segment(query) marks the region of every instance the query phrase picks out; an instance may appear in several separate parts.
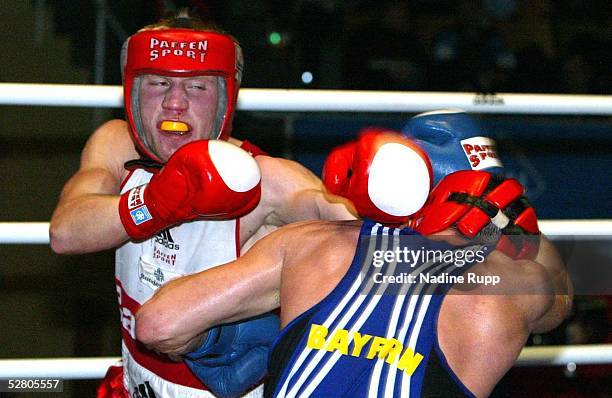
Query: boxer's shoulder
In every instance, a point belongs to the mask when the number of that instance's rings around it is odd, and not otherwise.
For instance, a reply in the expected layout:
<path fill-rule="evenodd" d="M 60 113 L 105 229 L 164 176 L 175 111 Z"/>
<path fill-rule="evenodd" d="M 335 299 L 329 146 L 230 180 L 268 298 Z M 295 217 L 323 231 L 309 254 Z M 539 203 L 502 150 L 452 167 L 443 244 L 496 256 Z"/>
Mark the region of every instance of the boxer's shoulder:
<path fill-rule="evenodd" d="M 272 189 L 283 191 L 288 191 L 292 192 L 297 189 L 311 188 L 315 187 L 319 188 L 321 184 L 318 178 L 309 170 L 298 162 L 292 160 L 266 155 L 262 155 L 255 158 L 261 170 L 262 178 L 262 182 Z"/>
<path fill-rule="evenodd" d="M 439 315 L 437 325 L 437 337 L 439 346 L 449 366 L 465 386 L 477 396 L 488 396 L 492 388 L 513 364 L 529 334 L 529 330 L 520 313 L 511 295 L 494 294 L 486 296 L 468 293 L 466 294 L 450 294 L 445 297 Z M 492 362 L 489 358 L 496 358 Z"/>
<path fill-rule="evenodd" d="M 311 256 L 313 252 L 318 256 L 323 256 L 327 253 L 337 253 L 341 251 L 347 250 L 352 253 L 355 249 L 359 235 L 361 224 L 361 220 L 333 221 L 307 221 L 295 223 L 284 226 L 275 232 L 282 234 L 282 241 L 286 249 L 286 253 L 298 257 L 304 255 Z"/>
<path fill-rule="evenodd" d="M 122 120 L 115 119 L 106 122 L 96 129 L 93 134 L 89 137 L 82 154 L 82 168 L 94 168 L 98 167 L 107 169 L 117 176 L 123 175 L 125 171 L 123 166 L 126 161 L 139 157 L 130 135 L 128 126 L 126 122 Z"/>
<path fill-rule="evenodd" d="M 93 141 L 98 144 L 105 144 L 109 145 L 114 142 L 115 149 L 120 146 L 127 144 L 127 146 L 134 147 L 131 139 L 128 125 L 124 120 L 114 119 L 104 123 L 97 128 L 90 137 L 88 141 L 91 142 Z"/>
<path fill-rule="evenodd" d="M 359 233 L 363 220 L 336 220 L 332 221 L 318 220 L 311 220 L 292 223 L 284 226 L 279 229 L 286 234 L 294 237 L 300 235 L 320 234 L 321 235 L 336 235 L 341 236 L 353 231 Z"/>
<path fill-rule="evenodd" d="M 96 129 L 90 138 L 96 139 L 102 141 L 111 141 L 116 140 L 115 145 L 117 146 L 129 143 L 131 144 L 128 146 L 134 147 L 130 134 L 128 124 L 124 120 L 114 119 L 105 122 Z"/>

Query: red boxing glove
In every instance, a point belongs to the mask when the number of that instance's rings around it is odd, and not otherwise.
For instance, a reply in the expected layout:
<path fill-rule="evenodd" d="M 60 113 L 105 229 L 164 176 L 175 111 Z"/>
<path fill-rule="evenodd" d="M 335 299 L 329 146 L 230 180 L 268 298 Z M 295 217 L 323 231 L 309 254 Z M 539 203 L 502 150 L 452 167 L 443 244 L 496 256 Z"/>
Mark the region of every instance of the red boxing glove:
<path fill-rule="evenodd" d="M 336 148 L 328 156 L 323 169 L 323 182 L 331 193 L 348 198 L 353 202 L 360 216 L 385 224 L 396 225 L 406 222 L 411 215 L 418 211 L 425 202 L 429 193 L 433 179 L 431 165 L 428 158 L 418 145 L 398 132 L 375 128 L 369 128 L 361 131 L 358 139 Z"/>
<path fill-rule="evenodd" d="M 536 214 L 527 199 L 523 196 L 524 188 L 516 179 L 506 178 L 483 171 L 461 170 L 446 176 L 432 191 L 426 205 L 414 218 L 414 228 L 424 235 L 433 234 L 455 225 L 459 232 L 468 238 L 483 237 L 493 234 L 497 242 L 497 249 L 516 259 L 527 258 L 534 258 L 539 248 L 539 231 Z"/>
<path fill-rule="evenodd" d="M 183 222 L 196 219 L 230 219 L 239 217 L 251 211 L 259 202 L 261 193 L 260 172 L 256 161 L 245 151 L 227 142 L 219 140 L 202 140 L 189 143 L 177 150 L 170 158 L 161 171 L 152 177 L 149 183 L 134 188 L 122 195 L 119 204 L 119 214 L 126 231 L 133 240 L 142 240 L 165 228 Z"/>
<path fill-rule="evenodd" d="M 124 386 L 123 379 L 124 372 L 122 366 L 110 366 L 103 380 L 97 389 L 96 398 L 130 398 L 130 395 Z"/>

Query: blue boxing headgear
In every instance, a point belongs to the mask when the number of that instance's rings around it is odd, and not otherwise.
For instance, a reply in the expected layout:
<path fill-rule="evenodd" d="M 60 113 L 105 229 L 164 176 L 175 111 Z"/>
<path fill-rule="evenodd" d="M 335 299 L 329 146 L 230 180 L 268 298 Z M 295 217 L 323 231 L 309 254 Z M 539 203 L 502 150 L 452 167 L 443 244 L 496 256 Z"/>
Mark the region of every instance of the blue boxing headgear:
<path fill-rule="evenodd" d="M 478 121 L 461 110 L 455 109 L 446 109 L 422 113 L 415 116 L 403 127 L 402 133 L 414 139 L 428 155 L 431 161 L 434 175 L 434 186 L 447 175 L 460 170 L 485 170 L 492 173 L 503 174 L 503 167 L 497 155 L 494 142 L 483 130 Z"/>

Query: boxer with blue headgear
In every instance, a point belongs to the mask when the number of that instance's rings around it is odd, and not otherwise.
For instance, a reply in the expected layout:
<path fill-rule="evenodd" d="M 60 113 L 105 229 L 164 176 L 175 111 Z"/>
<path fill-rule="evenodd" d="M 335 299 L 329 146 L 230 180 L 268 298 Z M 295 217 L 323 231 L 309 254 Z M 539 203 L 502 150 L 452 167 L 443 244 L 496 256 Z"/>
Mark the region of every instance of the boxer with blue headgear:
<path fill-rule="evenodd" d="M 444 109 L 419 114 L 413 117 L 402 129 L 402 133 L 414 139 L 428 155 L 432 163 L 434 175 L 434 184 L 438 183 L 443 177 L 459 170 L 482 170 L 497 174 L 503 174 L 503 167 L 497 155 L 494 141 L 489 138 L 478 121 L 461 110 L 457 109 Z"/>
<path fill-rule="evenodd" d="M 517 180 L 503 178 L 504 169 L 497 155 L 494 141 L 488 137 L 478 121 L 461 110 L 455 109 L 445 109 L 418 114 L 407 123 L 402 132 L 417 142 L 430 158 L 433 170 L 435 187 L 431 193 L 427 204 L 418 215 L 413 218 L 412 227 L 427 236 L 454 225 L 463 235 L 469 238 L 477 237 L 498 240 L 497 248 L 514 258 L 533 258 L 537 252 L 540 233 L 535 212 L 524 195 L 524 188 Z"/>
<path fill-rule="evenodd" d="M 325 163 L 323 181 L 331 192 L 352 200 L 360 215 L 388 225 L 394 225 L 407 221 L 410 226 L 425 235 L 430 235 L 452 227 L 468 239 L 475 239 L 484 243 L 497 243 L 497 248 L 513 258 L 532 258 L 537 254 L 539 243 L 539 230 L 535 212 L 524 195 L 524 188 L 517 180 L 503 177 L 503 166 L 496 155 L 494 141 L 484 135 L 482 128 L 476 120 L 459 110 L 439 110 L 420 114 L 411 119 L 402 132 L 409 138 L 407 146 L 423 156 L 433 172 L 434 186 L 424 207 L 415 214 L 402 213 L 403 217 L 390 217 L 390 212 L 373 199 L 382 197 L 381 204 L 411 202 L 416 201 L 412 189 L 419 187 L 406 177 L 419 174 L 418 162 L 410 165 L 401 163 L 386 156 L 385 174 L 389 180 L 397 181 L 396 185 L 409 184 L 402 190 L 396 188 L 394 196 L 389 189 L 384 193 L 375 192 L 370 181 L 374 173 L 370 162 L 381 141 L 388 141 L 394 133 L 385 129 L 370 127 L 362 130 L 357 140 L 346 144 L 333 150 Z M 415 142 L 424 153 L 413 147 Z M 419 201 L 418 208 L 424 202 Z"/>

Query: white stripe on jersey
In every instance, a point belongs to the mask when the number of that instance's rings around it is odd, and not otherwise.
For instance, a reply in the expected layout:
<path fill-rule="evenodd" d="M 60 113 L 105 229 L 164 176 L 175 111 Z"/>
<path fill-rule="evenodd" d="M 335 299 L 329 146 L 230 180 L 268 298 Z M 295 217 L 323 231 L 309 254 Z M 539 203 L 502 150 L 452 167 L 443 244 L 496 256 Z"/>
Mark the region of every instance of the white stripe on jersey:
<path fill-rule="evenodd" d="M 328 329 L 353 297 L 361 285 L 361 281 L 358 277 L 353 283 L 338 305 L 335 308 L 323 324 Z M 310 348 L 304 347 L 304 348 L 293 365 L 283 384 L 282 388 L 278 392 L 277 397 L 283 397 L 287 396 L 287 390 L 289 383 L 295 374 L 301 367 L 303 363 L 312 351 Z M 366 255 L 369 260 L 373 255 L 374 250 L 376 247 L 376 240 L 371 238 Z M 371 229 L 371 235 L 376 235 L 381 226 L 377 224 Z M 360 295 L 354 301 L 360 303 L 367 297 L 364 295 Z M 318 351 L 316 355 L 323 356 L 322 352 Z M 295 394 L 295 384 L 292 394 Z M 318 360 L 316 357 L 312 360 Z"/>
<path fill-rule="evenodd" d="M 359 330 L 368 319 L 375 309 L 388 285 L 389 284 L 383 284 L 378 287 L 378 291 L 372 297 L 368 296 L 369 291 L 374 288 L 373 283 L 368 282 L 359 297 L 360 303 L 354 302 L 346 312 L 343 318 L 335 328 L 344 328 L 352 319 L 360 308 L 360 304 L 366 297 L 370 297 L 370 301 L 350 330 Z M 323 366 L 311 380 L 305 390 L 300 394 L 300 398 L 307 397 L 312 393 L 341 357 L 341 353 L 337 351 L 327 358 L 326 362 Z M 305 380 L 311 373 L 325 355 L 326 351 L 320 350 L 316 355 L 288 394 L 288 398 L 295 397 Z M 381 241 L 381 245 L 388 246 L 388 236 L 392 236 L 393 247 L 398 246 L 400 229 L 391 229 L 392 235 L 389 235 L 389 227 L 384 227 Z M 372 261 L 373 252 L 368 249 L 368 260 L 365 264 L 370 264 Z M 395 261 L 389 265 L 389 272 L 393 273 L 397 264 Z M 349 345 L 352 341 L 352 334 L 351 333 L 348 340 Z"/>

